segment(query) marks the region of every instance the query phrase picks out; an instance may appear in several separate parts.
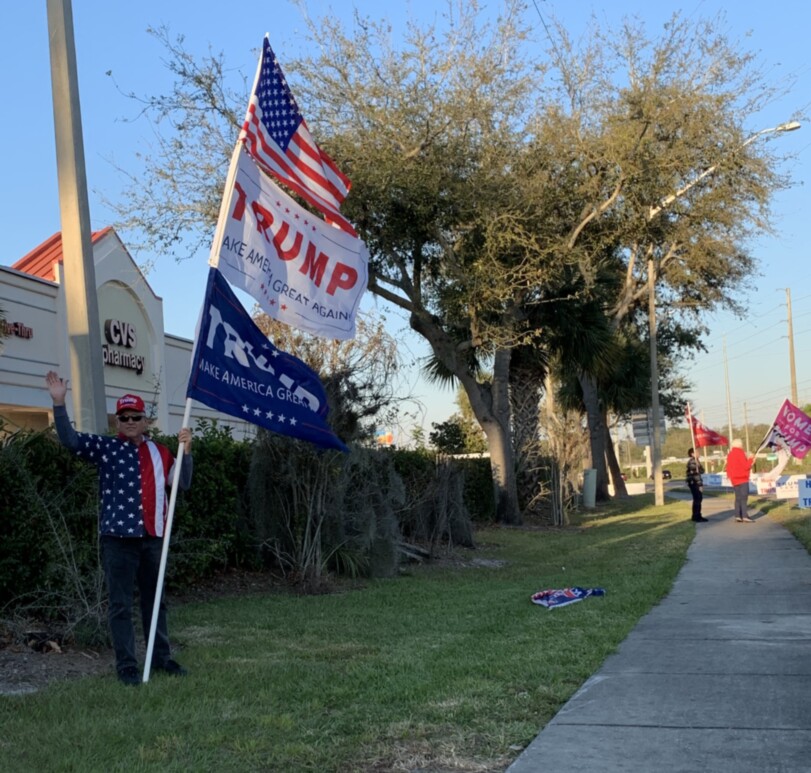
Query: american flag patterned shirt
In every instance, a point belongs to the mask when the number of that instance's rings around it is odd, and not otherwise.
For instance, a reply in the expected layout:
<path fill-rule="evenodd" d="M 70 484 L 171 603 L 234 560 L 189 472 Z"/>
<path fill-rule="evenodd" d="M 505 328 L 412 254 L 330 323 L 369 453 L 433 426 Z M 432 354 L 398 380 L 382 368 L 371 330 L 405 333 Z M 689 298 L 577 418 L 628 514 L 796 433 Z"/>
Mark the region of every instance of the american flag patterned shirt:
<path fill-rule="evenodd" d="M 115 437 L 76 432 L 70 424 L 63 406 L 55 406 L 54 413 L 56 428 L 60 441 L 80 458 L 96 466 L 98 470 L 101 506 L 99 517 L 100 535 L 136 538 L 148 536 L 162 537 L 169 498 L 170 478 L 174 459 L 168 448 L 147 438 L 137 445 L 122 435 Z M 188 489 L 191 477 L 191 457 L 184 456 L 179 488 Z"/>

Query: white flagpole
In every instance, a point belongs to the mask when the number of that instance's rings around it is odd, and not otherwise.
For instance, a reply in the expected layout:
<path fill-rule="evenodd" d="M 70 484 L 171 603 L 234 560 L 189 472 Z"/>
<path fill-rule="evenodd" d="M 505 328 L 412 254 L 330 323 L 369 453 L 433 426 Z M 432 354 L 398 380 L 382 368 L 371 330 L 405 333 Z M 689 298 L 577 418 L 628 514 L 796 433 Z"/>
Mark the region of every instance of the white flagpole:
<path fill-rule="evenodd" d="M 692 443 L 691 443 L 695 453 L 697 452 L 695 437 L 694 424 L 690 404 L 688 401 L 686 405 L 688 420 L 690 426 L 691 438 Z"/>
<path fill-rule="evenodd" d="M 142 680 L 144 683 L 148 682 L 151 669 L 151 663 L 164 582 L 165 571 L 168 555 L 174 512 L 179 485 L 182 462 L 185 451 L 185 443 L 180 441 L 174 468 L 174 472 L 167 515 L 164 530 L 161 558 L 148 641 Z M 192 398 L 187 398 L 181 427 L 188 427 L 190 420 Z"/>
<path fill-rule="evenodd" d="M 242 151 L 242 143 L 238 138 L 231 156 L 216 226 L 209 257 L 209 265 L 216 268 L 219 261 L 219 254 L 235 179 L 239 164 L 239 158 Z M 261 74 L 262 54 L 260 54 L 252 89 L 249 94 L 254 95 Z M 246 112 L 246 118 L 249 113 L 250 101 Z"/>
<path fill-rule="evenodd" d="M 143 683 L 148 682 L 151 669 L 151 664 L 167 560 L 173 517 L 180 477 L 180 471 L 186 443 L 179 443 L 163 539 L 162 553 L 148 641 L 143 677 Z M 242 143 L 237 141 L 231 156 L 218 218 L 209 258 L 209 265 L 216 268 L 219 260 L 219 252 L 239 161 L 239 155 L 242 151 Z M 183 420 L 181 426 L 185 427 L 189 425 L 192 399 L 187 397 Z M 255 92 L 261 69 L 261 55 L 260 57 L 251 94 Z M 192 360 L 193 360 L 199 341 L 196 334 Z"/>

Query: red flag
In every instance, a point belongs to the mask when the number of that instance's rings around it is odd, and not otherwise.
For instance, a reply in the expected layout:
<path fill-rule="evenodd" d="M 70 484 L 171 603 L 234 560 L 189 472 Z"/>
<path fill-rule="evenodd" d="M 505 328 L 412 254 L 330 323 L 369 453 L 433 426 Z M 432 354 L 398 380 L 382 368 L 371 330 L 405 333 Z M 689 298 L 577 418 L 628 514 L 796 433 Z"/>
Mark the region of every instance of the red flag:
<path fill-rule="evenodd" d="M 355 236 L 355 231 L 339 210 L 351 186 L 349 179 L 340 171 L 332 160 L 315 142 L 288 86 L 283 73 L 266 37 L 263 42 L 263 49 L 255 86 L 251 96 L 245 120 L 239 139 L 260 167 L 321 211 L 330 222 Z"/>
<path fill-rule="evenodd" d="M 695 448 L 719 445 L 729 445 L 728 438 L 708 428 L 699 421 L 687 411 L 687 418 L 692 424 L 692 432 L 695 439 Z"/>

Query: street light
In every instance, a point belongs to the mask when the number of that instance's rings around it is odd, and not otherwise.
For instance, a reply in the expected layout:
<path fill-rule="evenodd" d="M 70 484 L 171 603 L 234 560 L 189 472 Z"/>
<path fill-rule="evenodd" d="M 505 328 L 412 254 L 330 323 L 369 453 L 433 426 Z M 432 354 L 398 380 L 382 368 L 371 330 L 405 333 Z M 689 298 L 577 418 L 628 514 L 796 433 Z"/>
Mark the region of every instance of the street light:
<path fill-rule="evenodd" d="M 655 304 L 655 269 L 652 251 L 648 259 L 648 289 L 651 389 L 651 406 L 653 417 L 651 431 L 651 451 L 654 482 L 655 506 L 664 505 L 664 491 L 661 470 L 661 443 L 659 421 L 659 401 L 656 315 Z M 702 172 L 694 179 L 673 193 L 662 199 L 658 205 L 649 208 L 647 219 L 651 220 L 700 182 L 714 173 L 718 164 L 713 164 Z M 754 133 L 732 152 L 737 152 L 758 138 L 767 134 L 788 132 L 799 129 L 802 125 L 797 121 L 790 121 Z"/>
<path fill-rule="evenodd" d="M 686 193 L 705 178 L 713 174 L 717 168 L 717 163 L 706 169 L 693 180 L 675 192 L 662 199 L 659 206 L 649 208 L 648 219 L 649 221 L 674 201 Z M 742 149 L 759 137 L 766 134 L 789 132 L 801 128 L 801 124 L 797 121 L 789 121 L 775 127 L 764 129 L 754 133 L 743 142 L 734 152 Z"/>

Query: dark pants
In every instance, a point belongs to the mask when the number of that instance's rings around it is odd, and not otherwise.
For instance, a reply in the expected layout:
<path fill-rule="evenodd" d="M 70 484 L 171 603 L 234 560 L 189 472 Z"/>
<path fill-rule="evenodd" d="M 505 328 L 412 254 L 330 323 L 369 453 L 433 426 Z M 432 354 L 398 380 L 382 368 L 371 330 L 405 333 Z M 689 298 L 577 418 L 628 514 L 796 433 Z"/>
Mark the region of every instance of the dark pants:
<path fill-rule="evenodd" d="M 137 663 L 133 615 L 134 589 L 138 587 L 144 638 L 148 640 L 157 585 L 162 547 L 162 539 L 153 537 L 137 538 L 124 538 L 101 536 L 102 557 L 109 596 L 109 610 L 108 617 L 116 659 L 116 668 L 118 672 L 127 667 L 137 667 Z M 170 648 L 167 629 L 165 604 L 161 603 L 158 618 L 152 658 L 152 667 L 160 667 L 170 659 Z"/>
<path fill-rule="evenodd" d="M 701 512 L 702 507 L 703 495 L 701 487 L 697 484 L 690 483 L 689 486 L 692 496 L 692 519 L 696 520 L 703 516 Z"/>
<path fill-rule="evenodd" d="M 747 507 L 749 492 L 749 483 L 748 481 L 744 483 L 738 484 L 733 487 L 734 491 L 734 502 L 735 518 L 745 518 L 748 514 L 748 507 Z"/>

